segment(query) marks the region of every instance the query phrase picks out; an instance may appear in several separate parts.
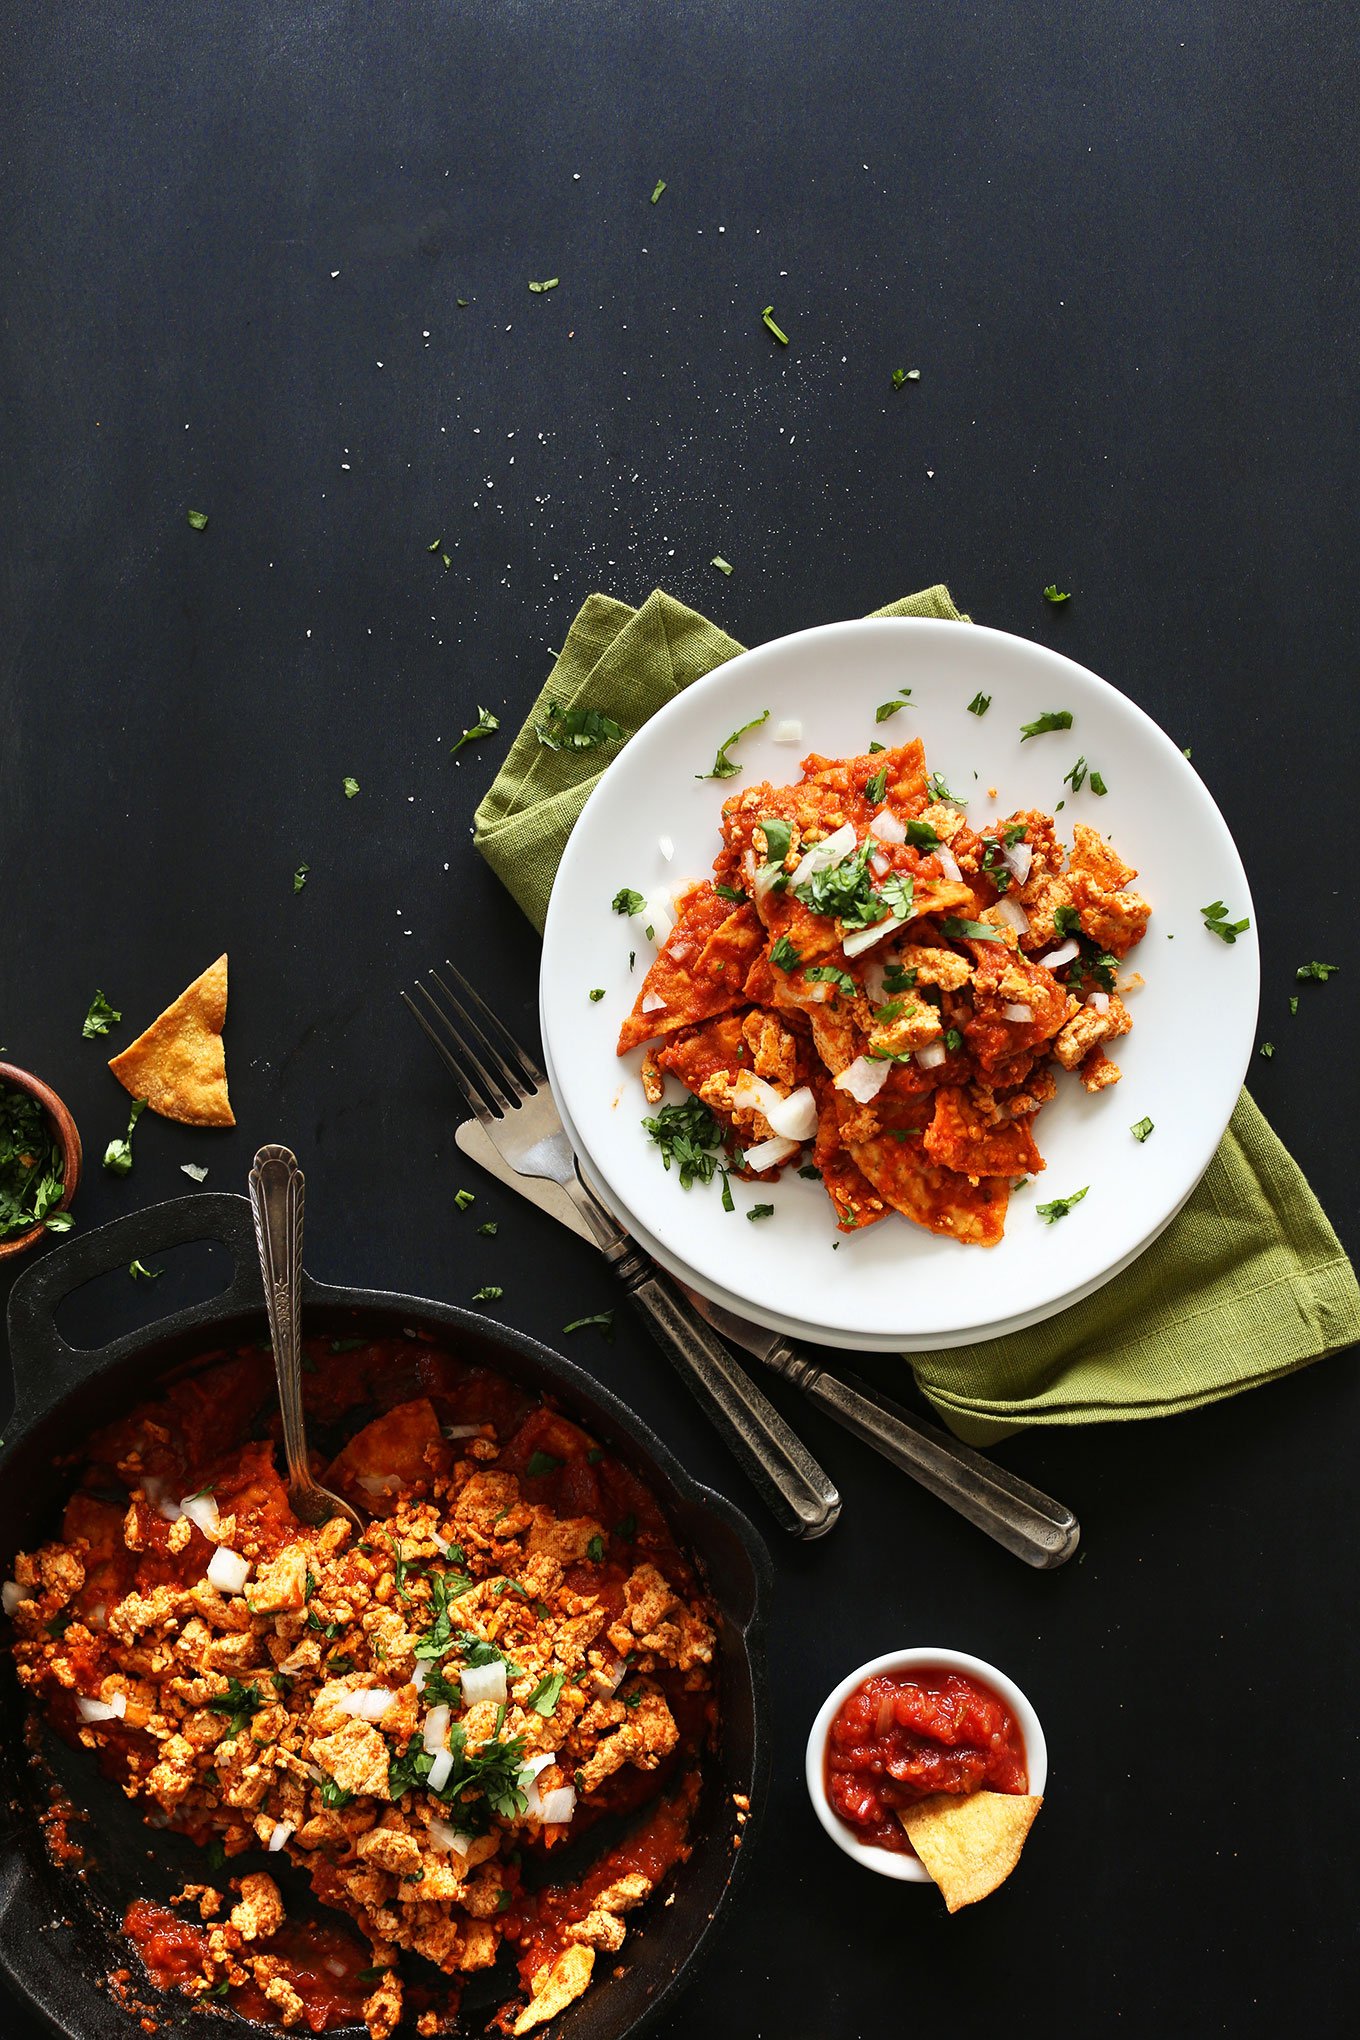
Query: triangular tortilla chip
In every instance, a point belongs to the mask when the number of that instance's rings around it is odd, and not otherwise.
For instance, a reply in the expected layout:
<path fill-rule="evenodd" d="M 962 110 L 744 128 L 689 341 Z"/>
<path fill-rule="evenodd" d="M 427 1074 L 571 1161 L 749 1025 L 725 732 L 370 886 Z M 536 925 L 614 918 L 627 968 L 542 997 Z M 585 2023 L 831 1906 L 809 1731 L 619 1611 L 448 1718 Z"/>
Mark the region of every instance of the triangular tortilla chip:
<path fill-rule="evenodd" d="M 1027 1834 L 1042 1803 L 1042 1796 L 979 1792 L 966 1795 L 934 1794 L 898 1814 L 917 1855 L 941 1891 L 951 1913 L 992 1893 L 1017 1865 Z"/>
<path fill-rule="evenodd" d="M 227 957 L 224 953 L 169 1006 L 128 1048 L 109 1062 L 109 1067 L 134 1098 L 144 1098 L 152 1111 L 169 1119 L 196 1125 L 231 1126 L 235 1123 L 229 1100 L 222 1033 L 227 1007 Z"/>

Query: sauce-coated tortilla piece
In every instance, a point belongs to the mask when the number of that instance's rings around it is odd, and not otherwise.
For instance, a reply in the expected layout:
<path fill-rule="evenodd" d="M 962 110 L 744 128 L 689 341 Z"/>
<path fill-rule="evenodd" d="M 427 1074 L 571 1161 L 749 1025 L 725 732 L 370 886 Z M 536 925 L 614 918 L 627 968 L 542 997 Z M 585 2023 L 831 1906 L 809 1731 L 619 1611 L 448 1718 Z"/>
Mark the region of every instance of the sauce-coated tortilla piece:
<path fill-rule="evenodd" d="M 963 804 L 928 777 L 919 739 L 838 761 L 809 753 L 796 784 L 743 787 L 724 802 L 713 883 L 692 884 L 678 899 L 679 922 L 653 963 L 619 1038 L 618 1053 L 664 1037 L 643 1063 L 647 1100 L 659 1104 L 669 1072 L 708 1107 L 732 1168 L 752 1146 L 766 1148 L 761 1181 L 775 1181 L 786 1165 L 819 1171 L 843 1232 L 857 1231 L 896 1211 L 927 1230 L 969 1245 L 993 1245 L 1003 1236 L 1010 1186 L 1044 1169 L 1034 1122 L 1067 1069 L 1092 1093 L 1120 1081 L 1107 1047 L 1132 1027 L 1118 965 L 1145 932 L 1151 907 L 1128 887 L 1137 874 L 1089 824 L 1075 822 L 1071 852 L 1058 838 L 1054 816 L 1032 808 L 975 829 Z M 769 1148 L 777 1129 L 752 1100 L 754 1076 L 767 1086 L 763 1106 L 792 1128 Z M 812 1103 L 780 1104 L 808 1086 Z"/>
<path fill-rule="evenodd" d="M 453 2014 L 465 1976 L 513 1953 L 526 1997 L 501 2009 L 502 2030 L 526 2033 L 588 1987 L 597 1954 L 618 1952 L 628 1916 L 687 1854 L 702 1755 L 717 1729 L 714 1622 L 697 1580 L 645 1483 L 573 1421 L 500 1377 L 414 1338 L 308 1341 L 303 1386 L 312 1432 L 340 1446 L 327 1470 L 369 1520 L 358 1538 L 345 1518 L 310 1528 L 293 1517 L 276 1458 L 277 1409 L 268 1358 L 251 1347 L 178 1381 L 92 1438 L 57 1539 L 15 1559 L 5 1598 L 17 1675 L 57 1734 L 88 1751 L 152 1822 L 212 1848 L 204 1881 L 179 1894 L 195 1918 L 137 1899 L 125 1923 L 152 1979 L 264 2022 L 321 2031 L 363 2018 L 374 2040 L 387 2040 L 402 2016 Z M 290 1920 L 261 1849 L 304 1871 L 334 1924 Z M 557 1882 L 539 1876 L 553 1851 L 598 1829 L 601 1846 Z M 405 1951 L 445 1973 L 442 1997 L 402 1978 Z"/>

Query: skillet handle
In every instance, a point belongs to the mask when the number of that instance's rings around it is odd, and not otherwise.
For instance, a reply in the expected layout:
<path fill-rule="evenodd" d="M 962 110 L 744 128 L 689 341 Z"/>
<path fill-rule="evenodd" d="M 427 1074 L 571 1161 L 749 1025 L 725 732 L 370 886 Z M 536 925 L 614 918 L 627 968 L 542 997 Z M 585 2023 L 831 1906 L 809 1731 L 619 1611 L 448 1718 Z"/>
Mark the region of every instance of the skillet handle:
<path fill-rule="evenodd" d="M 141 1346 L 160 1329 L 184 1330 L 234 1307 L 243 1310 L 262 1307 L 262 1292 L 250 1205 L 244 1197 L 224 1192 L 203 1192 L 144 1209 L 61 1243 L 20 1275 L 10 1294 L 7 1323 L 18 1419 L 23 1422 L 108 1363 Z M 233 1261 L 233 1279 L 226 1290 L 161 1322 L 141 1328 L 96 1350 L 72 1348 L 57 1331 L 54 1312 L 68 1294 L 93 1278 L 180 1244 L 213 1240 L 225 1246 Z"/>

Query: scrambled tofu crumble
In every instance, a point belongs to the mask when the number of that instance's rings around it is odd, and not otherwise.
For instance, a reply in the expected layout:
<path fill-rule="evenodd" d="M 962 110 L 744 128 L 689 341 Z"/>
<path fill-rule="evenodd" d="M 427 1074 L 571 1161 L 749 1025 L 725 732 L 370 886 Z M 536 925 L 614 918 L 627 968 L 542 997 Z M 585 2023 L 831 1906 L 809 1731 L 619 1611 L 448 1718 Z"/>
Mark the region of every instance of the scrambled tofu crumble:
<path fill-rule="evenodd" d="M 92 1440 L 58 1540 L 17 1556 L 5 1594 L 18 1676 L 59 1732 L 78 1739 L 157 1825 L 207 1843 L 219 1864 L 260 1849 L 303 1868 L 318 1899 L 351 1917 L 368 1943 L 330 1946 L 328 1964 L 297 1963 L 301 1934 L 267 1870 L 185 1887 L 179 1901 L 199 1922 L 138 1901 L 126 1922 L 154 1980 L 230 2001 L 248 2017 L 315 2030 L 362 2016 L 375 2040 L 387 2040 L 404 2013 L 403 1955 L 421 1956 L 452 1981 L 441 2010 L 420 2013 L 421 2033 L 440 2032 L 463 1979 L 513 1949 L 528 2000 L 501 2009 L 504 2031 L 525 2034 L 587 1989 L 598 1953 L 620 1949 L 627 1916 L 685 1854 L 703 1750 L 714 1729 L 714 1626 L 693 1574 L 646 1487 L 574 1423 L 497 1377 L 425 1345 L 312 1341 L 308 1399 L 314 1430 L 380 1408 L 318 1472 L 373 1520 L 361 1537 L 341 1518 L 313 1530 L 292 1517 L 271 1439 L 249 1435 L 272 1410 L 269 1362 L 255 1348 L 177 1381 L 162 1396 Z M 573 1881 L 553 1882 L 551 1851 L 609 1812 L 633 1817 L 626 1836 Z M 334 2005 L 307 1980 L 328 1967 Z"/>

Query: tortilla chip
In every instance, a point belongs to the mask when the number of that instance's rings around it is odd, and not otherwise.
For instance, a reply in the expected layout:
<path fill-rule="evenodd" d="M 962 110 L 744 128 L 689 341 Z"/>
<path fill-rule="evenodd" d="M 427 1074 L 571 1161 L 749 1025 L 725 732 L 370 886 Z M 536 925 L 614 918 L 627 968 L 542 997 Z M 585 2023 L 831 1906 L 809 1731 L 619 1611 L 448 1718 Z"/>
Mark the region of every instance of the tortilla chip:
<path fill-rule="evenodd" d="M 145 1099 L 150 1110 L 169 1119 L 195 1125 L 232 1127 L 235 1123 L 229 1100 L 221 1035 L 226 1015 L 228 982 L 227 957 L 224 953 L 169 1006 L 127 1049 L 109 1062 L 110 1069 L 134 1098 Z"/>
<path fill-rule="evenodd" d="M 937 1794 L 925 1798 L 913 1807 L 899 1809 L 899 1817 L 918 1856 L 944 1896 L 950 1914 L 989 1895 L 1004 1881 L 1018 1862 L 1027 1834 L 1042 1803 L 1042 1796 L 979 1792 L 967 1795 Z"/>

